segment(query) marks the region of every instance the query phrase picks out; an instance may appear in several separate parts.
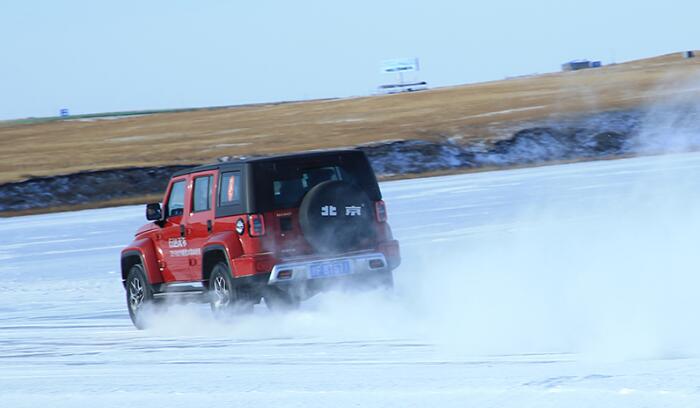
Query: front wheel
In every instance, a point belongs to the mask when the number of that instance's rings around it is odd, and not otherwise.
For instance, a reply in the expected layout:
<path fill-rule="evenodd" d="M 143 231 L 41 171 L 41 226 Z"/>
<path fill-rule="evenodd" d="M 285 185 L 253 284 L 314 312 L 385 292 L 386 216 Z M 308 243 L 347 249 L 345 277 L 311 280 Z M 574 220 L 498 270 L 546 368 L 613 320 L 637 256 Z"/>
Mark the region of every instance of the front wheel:
<path fill-rule="evenodd" d="M 153 293 L 141 265 L 134 265 L 130 270 L 126 282 L 126 299 L 130 318 L 135 327 L 142 331 L 145 327 L 144 311 L 153 305 Z"/>
<path fill-rule="evenodd" d="M 230 270 L 226 263 L 220 262 L 214 268 L 210 276 L 209 285 L 209 294 L 210 306 L 212 311 L 216 317 L 225 317 L 234 313 L 241 313 L 252 312 L 253 304 L 239 296 L 240 289 L 234 285 Z"/>

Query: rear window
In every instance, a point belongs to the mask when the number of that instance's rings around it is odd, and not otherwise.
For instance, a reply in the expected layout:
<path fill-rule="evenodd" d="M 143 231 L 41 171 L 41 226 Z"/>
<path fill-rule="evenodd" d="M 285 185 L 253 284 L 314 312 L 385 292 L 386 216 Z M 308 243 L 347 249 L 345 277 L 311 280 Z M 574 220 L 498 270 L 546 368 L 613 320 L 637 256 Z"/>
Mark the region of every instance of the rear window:
<path fill-rule="evenodd" d="M 310 157 L 303 159 L 256 163 L 255 171 L 256 205 L 259 211 L 263 211 L 298 207 L 306 193 L 315 186 L 323 182 L 331 180 L 341 180 L 356 185 L 364 190 L 372 200 L 380 200 L 381 196 L 374 174 L 365 156 L 358 154 L 351 155 Z"/>
<path fill-rule="evenodd" d="M 337 166 L 324 166 L 324 167 L 305 169 L 298 172 L 287 175 L 278 175 L 278 179 L 273 180 L 273 188 L 274 192 L 273 199 L 273 204 L 276 208 L 295 207 L 309 190 L 320 183 L 331 180 L 349 180 L 352 178 L 347 174 L 343 178 L 343 170 Z"/>

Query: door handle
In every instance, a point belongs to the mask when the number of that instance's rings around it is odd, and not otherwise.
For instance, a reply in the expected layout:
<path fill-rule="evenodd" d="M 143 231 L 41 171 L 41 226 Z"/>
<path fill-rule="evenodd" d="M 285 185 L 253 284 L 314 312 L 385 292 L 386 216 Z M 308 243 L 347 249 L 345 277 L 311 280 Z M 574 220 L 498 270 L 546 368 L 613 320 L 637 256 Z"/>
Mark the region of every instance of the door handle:
<path fill-rule="evenodd" d="M 182 223 L 180 226 L 180 235 L 181 237 L 185 237 L 186 233 L 186 229 L 184 225 Z"/>
<path fill-rule="evenodd" d="M 212 232 L 212 222 L 211 220 L 207 220 L 207 232 L 210 233 Z"/>

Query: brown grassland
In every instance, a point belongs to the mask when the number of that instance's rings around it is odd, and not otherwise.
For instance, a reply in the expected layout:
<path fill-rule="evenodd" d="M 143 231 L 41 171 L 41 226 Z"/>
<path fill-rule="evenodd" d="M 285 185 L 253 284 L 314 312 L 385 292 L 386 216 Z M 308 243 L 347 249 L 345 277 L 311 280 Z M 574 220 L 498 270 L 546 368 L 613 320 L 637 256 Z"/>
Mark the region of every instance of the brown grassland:
<path fill-rule="evenodd" d="M 478 140 L 488 141 L 509 136 L 519 123 L 560 115 L 593 112 L 640 106 L 677 93 L 700 93 L 697 87 L 685 86 L 690 80 L 699 79 L 700 58 L 684 59 L 679 52 L 663 56 L 574 72 L 561 72 L 401 94 L 291 103 L 206 109 L 172 113 L 162 113 L 111 120 L 59 120 L 26 124 L 13 121 L 0 122 L 0 184 L 38 176 L 65 174 L 86 170 L 211 162 L 221 156 L 266 154 L 313 149 L 344 147 L 393 139 L 436 139 L 459 136 L 463 142 Z"/>

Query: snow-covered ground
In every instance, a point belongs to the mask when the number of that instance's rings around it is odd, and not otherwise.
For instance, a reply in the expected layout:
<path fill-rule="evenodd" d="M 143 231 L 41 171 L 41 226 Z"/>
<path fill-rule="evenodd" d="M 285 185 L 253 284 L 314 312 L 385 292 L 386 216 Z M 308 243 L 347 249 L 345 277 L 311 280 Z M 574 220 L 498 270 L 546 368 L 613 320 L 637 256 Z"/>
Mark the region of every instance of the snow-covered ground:
<path fill-rule="evenodd" d="M 394 294 L 375 292 L 362 294 L 330 293 L 313 299 L 297 312 L 276 315 L 259 306 L 253 315 L 227 324 L 214 321 L 205 305 L 174 305 L 155 318 L 153 329 L 137 332 L 128 320 L 119 274 L 119 250 L 144 220 L 142 206 L 0 219 L 0 407 L 244 406 L 325 407 L 365 406 L 584 407 L 698 406 L 700 402 L 700 205 L 700 154 L 686 154 L 390 182 L 382 185 L 395 235 L 401 240 L 404 262 L 396 273 L 397 288 Z"/>

